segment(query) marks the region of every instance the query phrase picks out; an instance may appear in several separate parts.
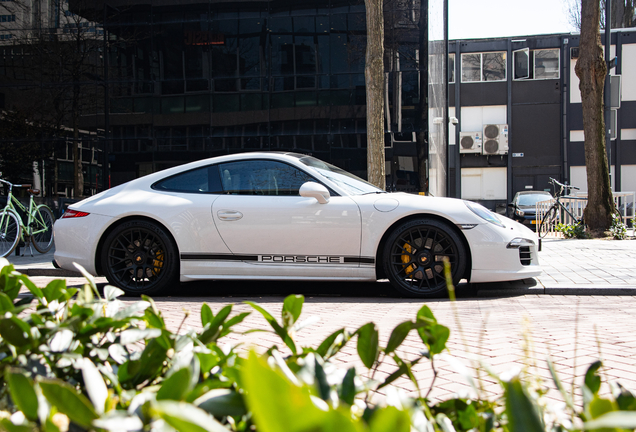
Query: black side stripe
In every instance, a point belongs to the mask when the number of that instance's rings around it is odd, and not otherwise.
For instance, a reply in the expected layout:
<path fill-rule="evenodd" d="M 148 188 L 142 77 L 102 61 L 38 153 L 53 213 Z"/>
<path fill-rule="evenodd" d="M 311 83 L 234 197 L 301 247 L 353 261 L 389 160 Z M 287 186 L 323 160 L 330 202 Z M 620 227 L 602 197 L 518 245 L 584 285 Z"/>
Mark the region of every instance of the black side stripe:
<path fill-rule="evenodd" d="M 260 257 L 273 255 L 245 255 L 223 254 L 212 254 L 190 253 L 181 253 L 180 258 L 182 260 L 195 261 L 253 261 L 257 262 L 261 261 Z M 342 258 L 342 262 L 346 264 L 375 264 L 375 258 L 371 257 L 339 256 L 327 256 L 327 258 Z M 300 257 L 307 258 L 307 255 L 285 255 L 291 257 Z M 313 263 L 311 262 L 303 262 L 297 261 L 294 263 Z M 275 261 L 274 262 L 280 263 L 283 261 Z M 291 261 L 287 261 L 286 263 L 291 263 Z M 326 257 L 321 255 L 320 257 Z"/>

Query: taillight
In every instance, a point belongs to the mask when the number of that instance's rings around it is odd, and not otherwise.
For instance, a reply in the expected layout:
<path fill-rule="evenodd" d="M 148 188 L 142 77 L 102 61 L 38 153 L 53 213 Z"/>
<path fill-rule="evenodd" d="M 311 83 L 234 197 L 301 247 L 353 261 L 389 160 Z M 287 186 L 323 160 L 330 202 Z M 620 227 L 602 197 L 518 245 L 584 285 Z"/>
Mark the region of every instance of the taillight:
<path fill-rule="evenodd" d="M 90 214 L 87 212 L 85 212 L 68 209 L 63 213 L 62 218 L 75 218 L 88 216 Z"/>

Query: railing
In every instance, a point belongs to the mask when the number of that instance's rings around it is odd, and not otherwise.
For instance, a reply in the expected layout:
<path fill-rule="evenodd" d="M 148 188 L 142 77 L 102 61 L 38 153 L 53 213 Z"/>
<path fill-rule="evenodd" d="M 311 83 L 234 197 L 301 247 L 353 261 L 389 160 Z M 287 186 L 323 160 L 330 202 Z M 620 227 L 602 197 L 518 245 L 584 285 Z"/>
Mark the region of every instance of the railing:
<path fill-rule="evenodd" d="M 636 192 L 613 192 L 613 196 L 616 207 L 620 213 L 624 223 L 627 224 L 631 220 L 633 225 L 634 213 L 634 209 L 636 206 Z M 580 219 L 587 204 L 587 193 L 583 192 L 573 196 L 564 196 L 560 198 L 561 203 L 575 216 Z M 561 233 L 555 232 L 556 224 L 561 223 L 567 225 L 574 224 L 575 220 L 566 212 L 559 208 L 558 211 L 558 216 L 548 228 L 547 236 L 556 237 L 562 237 Z M 544 215 L 552 206 L 556 200 L 552 199 L 536 203 L 536 225 L 538 230 Z"/>

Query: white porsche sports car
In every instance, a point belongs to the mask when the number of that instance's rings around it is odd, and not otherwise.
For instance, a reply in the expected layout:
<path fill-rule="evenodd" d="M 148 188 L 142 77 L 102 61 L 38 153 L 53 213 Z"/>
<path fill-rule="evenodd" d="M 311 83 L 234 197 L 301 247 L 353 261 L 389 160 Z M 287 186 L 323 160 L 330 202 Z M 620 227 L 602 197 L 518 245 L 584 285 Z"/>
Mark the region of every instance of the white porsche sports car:
<path fill-rule="evenodd" d="M 432 197 L 402 193 L 388 193 L 341 169 L 309 156 L 291 153 L 264 152 L 235 154 L 202 160 L 151 174 L 103 192 L 72 205 L 54 225 L 55 261 L 62 268 L 75 270 L 73 263 L 77 262 L 94 275 L 105 275 L 110 283 L 133 295 L 166 293 L 177 289 L 179 281 L 227 279 L 248 279 L 370 281 L 386 278 L 404 295 L 422 297 L 437 296 L 446 290 L 442 259 L 448 257 L 454 284 L 463 278 L 472 283 L 518 280 L 540 275 L 536 234 L 515 221 L 495 214 L 478 204 L 458 199 Z"/>

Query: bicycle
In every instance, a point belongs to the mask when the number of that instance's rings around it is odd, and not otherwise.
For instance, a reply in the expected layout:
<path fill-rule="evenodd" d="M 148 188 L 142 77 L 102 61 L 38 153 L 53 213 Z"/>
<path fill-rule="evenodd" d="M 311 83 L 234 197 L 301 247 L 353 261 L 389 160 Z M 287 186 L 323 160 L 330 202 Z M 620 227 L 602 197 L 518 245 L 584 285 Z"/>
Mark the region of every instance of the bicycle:
<path fill-rule="evenodd" d="M 39 190 L 31 188 L 30 184 L 13 184 L 5 180 L 0 179 L 0 183 L 8 185 L 9 191 L 6 204 L 0 213 L 0 257 L 6 257 L 13 252 L 21 239 L 30 247 L 32 256 L 31 244 L 39 253 L 47 253 L 53 245 L 53 233 L 54 215 L 47 205 L 35 205 L 34 196 L 39 194 Z M 29 195 L 30 193 L 28 208 L 19 201 L 12 193 L 14 187 L 28 188 Z M 18 209 L 25 213 L 26 224 L 20 215 Z"/>
<path fill-rule="evenodd" d="M 540 237 L 544 238 L 554 225 L 555 227 L 555 222 L 559 221 L 561 215 L 560 211 L 563 211 L 573 219 L 575 225 L 583 223 L 583 216 L 579 217 L 575 216 L 569 208 L 565 205 L 560 200 L 564 193 L 569 193 L 569 190 L 580 190 L 580 188 L 574 186 L 563 184 L 552 178 L 548 181 L 555 187 L 555 201 L 543 216 L 540 223 L 538 231 Z M 559 189 L 557 192 L 557 186 Z"/>

